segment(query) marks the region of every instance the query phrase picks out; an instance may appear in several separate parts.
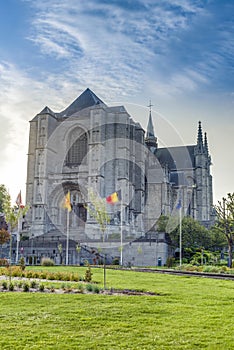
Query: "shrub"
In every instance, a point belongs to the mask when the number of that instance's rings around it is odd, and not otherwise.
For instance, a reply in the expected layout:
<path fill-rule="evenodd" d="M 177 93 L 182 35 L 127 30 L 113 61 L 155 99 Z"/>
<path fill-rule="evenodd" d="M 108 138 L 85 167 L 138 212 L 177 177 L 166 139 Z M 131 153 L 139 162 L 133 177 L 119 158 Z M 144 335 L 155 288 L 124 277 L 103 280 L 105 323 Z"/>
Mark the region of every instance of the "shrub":
<path fill-rule="evenodd" d="M 26 271 L 26 277 L 28 278 L 32 278 L 33 276 L 33 271 Z"/>
<path fill-rule="evenodd" d="M 100 291 L 99 287 L 95 285 L 93 288 L 93 292 L 98 294 Z"/>
<path fill-rule="evenodd" d="M 39 291 L 42 292 L 43 292 L 45 288 L 44 284 L 40 284 L 39 287 Z"/>
<path fill-rule="evenodd" d="M 62 280 L 66 281 L 70 281 L 70 274 L 65 272 L 62 274 Z"/>
<path fill-rule="evenodd" d="M 11 282 L 9 285 L 8 289 L 10 290 L 8 291 L 14 291 L 14 283 Z"/>
<path fill-rule="evenodd" d="M 36 278 L 34 279 L 39 278 L 40 278 L 40 272 L 34 271 L 33 270 L 32 277 L 32 278 Z"/>
<path fill-rule="evenodd" d="M 28 282 L 24 282 L 23 286 L 23 290 L 24 292 L 28 292 L 30 290 Z"/>
<path fill-rule="evenodd" d="M 4 266 L 8 267 L 9 265 L 8 260 L 4 258 L 1 258 L 0 261 L 0 266 Z"/>
<path fill-rule="evenodd" d="M 22 271 L 25 270 L 26 265 L 25 267 L 25 261 L 24 257 L 21 257 L 19 262 L 20 266 L 20 267 Z"/>
<path fill-rule="evenodd" d="M 22 272 L 20 267 L 15 266 L 11 268 L 11 275 L 14 277 L 21 277 Z"/>
<path fill-rule="evenodd" d="M 41 265 L 44 266 L 54 266 L 55 265 L 54 260 L 53 260 L 49 258 L 42 258 Z"/>
<path fill-rule="evenodd" d="M 92 274 L 90 266 L 88 266 L 87 270 L 86 268 L 85 277 L 84 278 L 85 282 L 91 282 L 92 280 Z"/>
<path fill-rule="evenodd" d="M 82 294 L 84 292 L 84 288 L 83 284 L 79 283 L 77 289 L 78 287 L 78 289 Z"/>
<path fill-rule="evenodd" d="M 49 289 L 50 289 L 51 292 L 55 292 L 55 288 L 52 284 Z"/>
<path fill-rule="evenodd" d="M 54 275 L 54 279 L 59 280 L 63 280 L 63 274 L 60 272 L 56 272 Z"/>
<path fill-rule="evenodd" d="M 54 279 L 54 274 L 52 272 L 48 272 L 46 275 L 46 279 L 49 280 L 54 280 L 55 278 Z"/>
<path fill-rule="evenodd" d="M 43 279 L 47 279 L 47 273 L 45 271 L 40 273 L 40 278 Z"/>
<path fill-rule="evenodd" d="M 18 281 L 18 283 L 17 284 L 19 288 L 22 288 L 23 282 L 22 281 Z"/>
<path fill-rule="evenodd" d="M 168 257 L 166 262 L 166 266 L 169 268 L 173 267 L 175 263 L 175 258 L 171 257 Z"/>
<path fill-rule="evenodd" d="M 113 265 L 119 265 L 119 258 L 114 258 L 112 262 Z"/>
<path fill-rule="evenodd" d="M 5 291 L 7 288 L 7 281 L 3 281 L 2 283 L 2 287 Z"/>
<path fill-rule="evenodd" d="M 66 284 L 64 283 L 61 284 L 61 289 L 65 290 L 66 288 Z"/>
<path fill-rule="evenodd" d="M 220 267 L 221 272 L 225 273 L 226 272 L 228 271 L 228 267 L 226 266 L 221 266 L 221 269 Z"/>
<path fill-rule="evenodd" d="M 215 266 L 205 266 L 203 270 L 204 272 L 211 273 L 216 273 L 220 272 L 220 268 Z"/>
<path fill-rule="evenodd" d="M 93 288 L 92 284 L 87 284 L 86 286 L 86 290 L 90 292 L 94 291 L 93 290 Z"/>
<path fill-rule="evenodd" d="M 37 282 L 34 280 L 33 279 L 30 283 L 30 287 L 34 289 L 37 287 Z"/>
<path fill-rule="evenodd" d="M 71 279 L 69 280 L 76 282 L 80 281 L 79 280 L 79 275 L 74 273 L 73 273 L 70 275 Z"/>

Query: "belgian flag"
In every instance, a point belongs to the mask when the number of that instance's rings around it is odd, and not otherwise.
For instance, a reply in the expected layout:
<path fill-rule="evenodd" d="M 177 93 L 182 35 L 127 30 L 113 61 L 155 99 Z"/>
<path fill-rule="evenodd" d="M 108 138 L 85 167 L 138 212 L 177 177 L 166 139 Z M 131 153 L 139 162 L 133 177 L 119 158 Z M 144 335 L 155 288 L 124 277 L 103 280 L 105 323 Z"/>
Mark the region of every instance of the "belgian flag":
<path fill-rule="evenodd" d="M 68 192 L 64 198 L 63 204 L 63 208 L 67 209 L 69 213 L 72 209 L 70 198 L 70 191 L 68 191 Z"/>
<path fill-rule="evenodd" d="M 121 191 L 120 190 L 113 193 L 107 197 L 106 198 L 106 202 L 110 204 L 114 204 L 119 202 L 120 200 L 121 202 Z"/>

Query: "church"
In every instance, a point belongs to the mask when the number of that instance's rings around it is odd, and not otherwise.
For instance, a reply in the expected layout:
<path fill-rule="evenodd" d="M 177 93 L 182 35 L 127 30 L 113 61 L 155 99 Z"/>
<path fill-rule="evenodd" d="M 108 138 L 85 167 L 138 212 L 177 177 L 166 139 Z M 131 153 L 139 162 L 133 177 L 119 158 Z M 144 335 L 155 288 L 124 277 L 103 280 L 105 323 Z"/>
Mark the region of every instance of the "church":
<path fill-rule="evenodd" d="M 87 89 L 65 109 L 58 113 L 46 107 L 30 121 L 30 126 L 26 194 L 26 202 L 31 204 L 24 223 L 23 235 L 29 239 L 33 239 L 39 250 L 33 254 L 46 254 L 55 258 L 58 244 L 63 241 L 69 232 L 70 249 L 69 254 L 70 263 L 76 263 L 75 248 L 77 244 L 87 251 L 100 248 L 112 258 L 121 258 L 125 264 L 156 265 L 159 260 L 164 264 L 170 254 L 168 236 L 157 233 L 157 220 L 162 215 L 172 215 L 176 212 L 179 204 L 183 216 L 187 215 L 193 217 L 208 228 L 213 222 L 212 176 L 210 172 L 211 161 L 206 133 L 203 134 L 201 121 L 198 125 L 197 139 L 194 145 L 160 148 L 158 144 L 150 109 L 147 131 L 129 115 L 124 106 L 107 106 L 91 89 Z M 98 198 L 107 198 L 114 193 L 118 193 L 120 198 L 114 204 L 106 202 L 106 209 L 109 219 L 104 236 L 98 224 L 87 209 L 92 204 L 90 193 Z M 71 211 L 64 209 L 63 202 L 68 192 L 70 196 Z M 42 242 L 47 242 L 46 248 L 39 248 Z"/>

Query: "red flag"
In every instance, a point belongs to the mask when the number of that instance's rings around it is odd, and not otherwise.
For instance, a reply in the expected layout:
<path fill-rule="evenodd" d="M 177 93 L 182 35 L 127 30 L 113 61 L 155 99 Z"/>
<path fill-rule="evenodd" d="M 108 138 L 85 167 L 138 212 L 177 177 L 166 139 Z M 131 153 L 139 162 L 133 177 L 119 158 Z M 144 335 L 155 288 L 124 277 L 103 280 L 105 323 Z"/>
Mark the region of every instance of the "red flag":
<path fill-rule="evenodd" d="M 20 191 L 16 199 L 16 203 L 18 207 L 22 207 L 22 203 L 21 190 Z"/>

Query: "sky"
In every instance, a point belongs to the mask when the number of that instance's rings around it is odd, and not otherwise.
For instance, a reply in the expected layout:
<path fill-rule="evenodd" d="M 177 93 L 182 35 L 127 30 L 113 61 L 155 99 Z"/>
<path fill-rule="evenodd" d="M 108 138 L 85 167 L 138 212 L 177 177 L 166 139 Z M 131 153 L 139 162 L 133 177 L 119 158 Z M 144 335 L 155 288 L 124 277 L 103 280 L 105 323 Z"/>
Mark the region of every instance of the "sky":
<path fill-rule="evenodd" d="M 198 120 L 202 122 L 203 132 L 207 132 L 212 164 L 215 203 L 229 192 L 234 192 L 233 176 L 234 172 L 233 152 L 234 116 L 234 1 L 229 0 L 54 0 L 0 0 L 0 184 L 4 184 L 14 200 L 21 189 L 24 199 L 27 168 L 29 121 L 47 105 L 55 112 L 61 112 L 88 87 L 108 105 L 124 105 L 133 118 L 146 128 L 149 114 L 148 104 L 151 99 L 154 128 L 160 146 L 171 146 L 196 143 L 197 136 Z"/>

